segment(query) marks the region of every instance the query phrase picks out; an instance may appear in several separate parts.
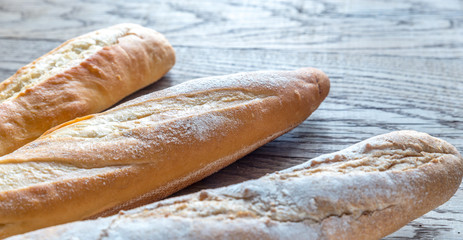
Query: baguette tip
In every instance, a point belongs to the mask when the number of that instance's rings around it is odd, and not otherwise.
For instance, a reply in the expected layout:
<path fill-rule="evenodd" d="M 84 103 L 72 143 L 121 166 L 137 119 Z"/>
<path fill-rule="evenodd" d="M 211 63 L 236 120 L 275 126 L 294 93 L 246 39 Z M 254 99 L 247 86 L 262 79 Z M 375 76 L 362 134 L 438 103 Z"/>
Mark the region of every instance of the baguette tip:
<path fill-rule="evenodd" d="M 311 84 L 316 84 L 318 87 L 318 91 L 319 95 L 321 98 L 321 100 L 324 100 L 327 96 L 329 92 L 330 88 L 330 82 L 329 78 L 323 71 L 316 68 L 308 67 L 304 68 L 301 68 L 297 70 L 296 71 L 301 78 L 305 81 Z"/>

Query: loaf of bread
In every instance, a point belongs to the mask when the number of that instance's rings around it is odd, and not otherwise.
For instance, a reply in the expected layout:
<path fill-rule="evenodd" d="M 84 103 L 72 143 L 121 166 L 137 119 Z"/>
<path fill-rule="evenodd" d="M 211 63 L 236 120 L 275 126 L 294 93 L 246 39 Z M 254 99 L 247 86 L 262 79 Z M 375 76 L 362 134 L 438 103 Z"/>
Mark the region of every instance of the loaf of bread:
<path fill-rule="evenodd" d="M 463 160 L 455 148 L 446 142 L 423 133 L 412 131 L 399 131 L 371 138 L 338 152 L 318 157 L 298 166 L 257 179 L 230 186 L 169 199 L 125 212 L 109 217 L 66 224 L 36 231 L 11 239 L 204 239 L 378 239 L 395 231 L 409 222 L 447 201 L 455 192 L 460 184 L 463 172 Z"/>
<path fill-rule="evenodd" d="M 14 75 L 0 84 L 0 156 L 11 152 L 38 137 L 52 127 L 75 118 L 102 111 L 133 92 L 154 82 L 159 79 L 174 65 L 175 59 L 174 50 L 163 35 L 153 30 L 133 24 L 122 24 L 100 30 L 72 39 L 17 71 Z"/>
<path fill-rule="evenodd" d="M 180 189 L 211 174 L 300 124 L 315 110 L 327 95 L 329 90 L 329 80 L 320 70 L 305 68 L 294 71 L 277 71 L 246 73 L 192 80 L 161 91 L 146 95 L 120 105 L 101 114 L 91 115 L 65 123 L 49 131 L 34 141 L 0 158 L 0 236 L 3 237 L 61 223 L 114 213 L 121 209 L 137 206 L 163 198 Z"/>

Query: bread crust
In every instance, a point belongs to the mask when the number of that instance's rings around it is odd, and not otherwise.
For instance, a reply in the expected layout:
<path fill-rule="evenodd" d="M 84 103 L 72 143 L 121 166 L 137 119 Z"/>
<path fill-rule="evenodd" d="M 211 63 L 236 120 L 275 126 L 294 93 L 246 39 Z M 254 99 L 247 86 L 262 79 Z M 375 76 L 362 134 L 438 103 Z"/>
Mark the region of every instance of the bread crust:
<path fill-rule="evenodd" d="M 153 30 L 145 28 L 135 24 L 119 24 L 112 27 L 87 34 L 68 41 L 35 61 L 20 69 L 11 77 L 0 84 L 0 94 L 8 91 L 15 82 L 21 82 L 23 77 L 27 79 L 33 78 L 28 71 L 38 68 L 41 60 L 52 57 L 62 49 L 77 41 L 87 41 L 104 31 L 123 32 L 122 36 L 118 36 L 115 43 L 104 47 L 87 57 L 55 74 L 48 76 L 34 84 L 24 86 L 16 90 L 16 93 L 0 102 L 0 156 L 9 153 L 35 139 L 52 127 L 72 119 L 101 111 L 109 107 L 128 95 L 160 79 L 175 64 L 175 54 L 172 47 L 163 35 Z"/>
<path fill-rule="evenodd" d="M 2 237 L 56 224 L 108 214 L 163 198 L 180 189 L 211 174 L 300 124 L 319 106 L 329 92 L 329 79 L 320 71 L 309 67 L 295 71 L 280 71 L 245 73 L 194 80 L 132 100 L 103 113 L 88 116 L 56 127 L 34 141 L 11 153 L 0 158 L 0 170 L 9 168 L 20 169 L 24 172 L 32 172 L 31 176 L 22 179 L 23 185 L 5 185 L 0 193 L 0 224 L 6 224 L 0 230 Z M 43 174 L 39 169 L 50 169 Z"/>
<path fill-rule="evenodd" d="M 412 220 L 422 215 L 447 201 L 455 192 L 462 180 L 463 168 L 463 159 L 456 149 L 446 142 L 423 133 L 412 131 L 398 131 L 368 139 L 341 151 L 321 156 L 300 165 L 253 180 L 230 186 L 168 199 L 109 217 L 71 223 L 40 230 L 11 239 L 69 239 L 73 237 L 84 239 L 98 239 L 102 237 L 109 239 L 302 239 L 379 239 L 397 230 Z"/>

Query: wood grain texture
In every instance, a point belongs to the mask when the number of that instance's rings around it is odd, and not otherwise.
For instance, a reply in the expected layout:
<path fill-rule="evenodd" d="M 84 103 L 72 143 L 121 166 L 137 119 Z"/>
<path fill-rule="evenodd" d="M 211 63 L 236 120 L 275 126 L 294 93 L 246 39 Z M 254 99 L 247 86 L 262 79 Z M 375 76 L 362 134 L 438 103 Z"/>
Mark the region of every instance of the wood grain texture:
<path fill-rule="evenodd" d="M 193 78 L 247 71 L 272 69 L 285 70 L 308 66 L 320 68 L 330 76 L 332 82 L 330 95 L 317 111 L 299 127 L 268 144 L 234 164 L 177 194 L 183 194 L 206 188 L 223 186 L 258 177 L 270 172 L 287 168 L 322 154 L 336 151 L 369 137 L 395 130 L 411 129 L 428 133 L 448 141 L 463 152 L 463 33 L 463 0 L 435 1 L 431 0 L 413 1 L 361 0 L 339 1 L 332 0 L 312 1 L 295 0 L 247 1 L 224 0 L 220 1 L 190 1 L 168 0 L 156 1 L 88 0 L 70 1 L 58 0 L 16 1 L 0 0 L 0 79 L 6 79 L 18 69 L 68 39 L 92 30 L 123 22 L 132 22 L 156 29 L 166 35 L 177 51 L 177 63 L 173 70 L 162 80 L 134 94 L 127 99 L 174 85 Z M 463 239 L 463 184 L 459 190 L 449 202 L 410 223 L 385 239 Z"/>

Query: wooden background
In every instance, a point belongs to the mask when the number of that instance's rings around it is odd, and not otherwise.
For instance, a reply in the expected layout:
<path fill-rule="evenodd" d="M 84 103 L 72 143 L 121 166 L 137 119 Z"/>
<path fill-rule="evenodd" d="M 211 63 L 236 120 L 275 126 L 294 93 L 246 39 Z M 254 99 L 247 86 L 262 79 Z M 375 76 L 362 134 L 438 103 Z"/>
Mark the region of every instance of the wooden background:
<path fill-rule="evenodd" d="M 291 0 L 225 1 L 183 1 L 173 0 L 153 1 L 91 0 L 69 1 L 64 0 L 22 1 L 0 0 L 0 80 L 8 77 L 21 67 L 72 37 L 117 23 L 132 22 L 153 28 L 165 34 L 177 51 L 177 64 L 165 78 L 131 97 L 177 84 L 193 78 L 257 70 L 295 69 L 308 66 L 320 68 L 330 76 L 332 82 L 330 95 L 319 109 L 302 125 L 221 171 L 184 190 L 180 194 L 239 182 L 292 166 L 322 154 L 339 150 L 366 138 L 395 130 L 412 129 L 425 132 L 444 139 L 463 151 L 463 26 L 463 1 L 454 0 L 440 1 L 431 0 L 421 1 L 356 0 L 336 1 L 329 0 L 313 1 Z M 386 239 L 463 239 L 463 189 L 463 185 L 450 201 L 409 224 Z"/>

